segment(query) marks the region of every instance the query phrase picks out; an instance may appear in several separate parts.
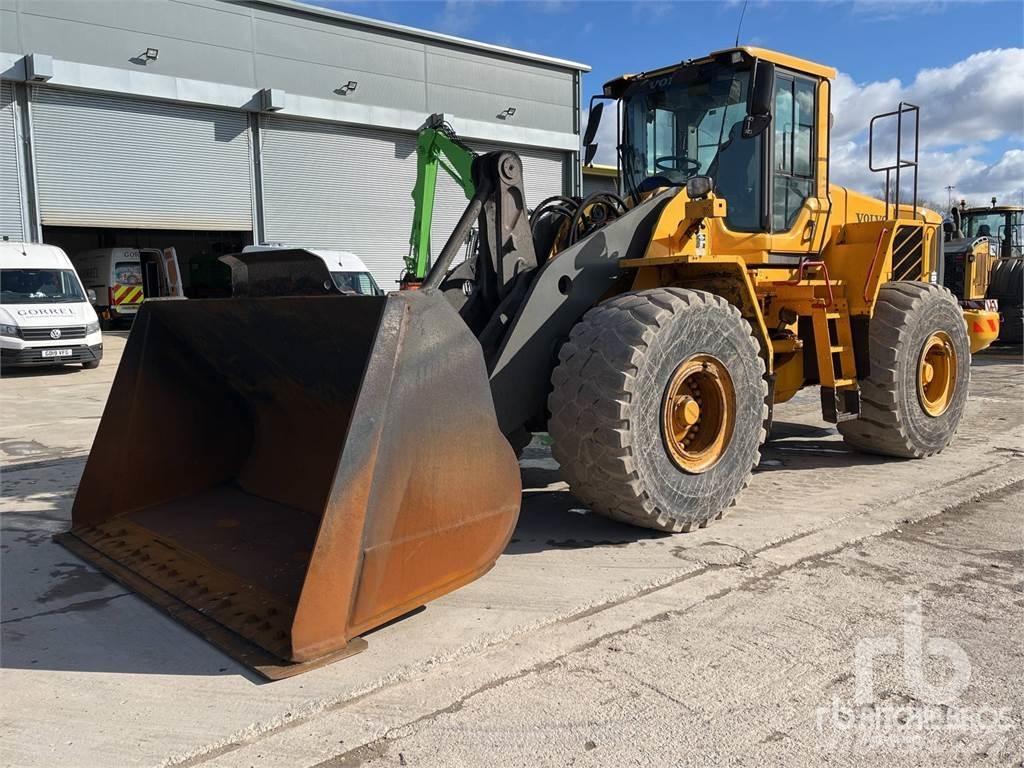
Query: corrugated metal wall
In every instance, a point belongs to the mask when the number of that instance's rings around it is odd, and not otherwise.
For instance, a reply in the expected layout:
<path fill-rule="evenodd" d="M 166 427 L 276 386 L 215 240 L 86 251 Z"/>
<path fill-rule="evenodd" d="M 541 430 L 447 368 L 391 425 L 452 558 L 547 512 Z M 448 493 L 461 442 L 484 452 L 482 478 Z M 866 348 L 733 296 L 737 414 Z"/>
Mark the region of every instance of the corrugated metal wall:
<path fill-rule="evenodd" d="M 412 218 L 412 190 L 416 177 L 415 135 L 274 116 L 264 116 L 261 121 L 264 209 L 266 240 L 293 245 L 332 247 L 352 251 L 361 256 L 385 291 L 393 288 L 403 269 Z M 519 150 L 523 160 L 528 203 L 533 205 L 563 189 L 564 157 L 561 153 L 532 150 Z M 468 202 L 459 189 L 442 171 L 439 178 L 432 237 L 433 253 L 438 253 Z M 495 148 L 471 144 L 477 152 Z"/>
<path fill-rule="evenodd" d="M 6 236 L 12 241 L 25 239 L 27 224 L 24 220 L 24 210 L 23 201 L 24 187 L 19 158 L 19 146 L 13 84 L 4 80 L 0 85 L 0 236 Z"/>
<path fill-rule="evenodd" d="M 43 225 L 205 230 L 251 230 L 253 205 L 250 133 L 245 112 L 36 87 L 31 94 L 39 204 Z"/>
<path fill-rule="evenodd" d="M 18 55 L 43 50 L 61 60 L 131 72 L 244 86 L 253 90 L 270 86 L 294 94 L 358 105 L 401 109 L 424 115 L 440 111 L 494 124 L 571 133 L 574 129 L 575 67 L 456 43 L 361 22 L 247 0 L 148 0 L 144 2 L 63 0 L 0 0 L 0 49 Z M 159 62 L 142 63 L 137 55 L 151 46 L 160 50 Z M 508 106 L 516 107 L 515 119 L 507 122 L 497 116 Z M 359 88 L 339 94 L 339 86 L 353 79 Z"/>

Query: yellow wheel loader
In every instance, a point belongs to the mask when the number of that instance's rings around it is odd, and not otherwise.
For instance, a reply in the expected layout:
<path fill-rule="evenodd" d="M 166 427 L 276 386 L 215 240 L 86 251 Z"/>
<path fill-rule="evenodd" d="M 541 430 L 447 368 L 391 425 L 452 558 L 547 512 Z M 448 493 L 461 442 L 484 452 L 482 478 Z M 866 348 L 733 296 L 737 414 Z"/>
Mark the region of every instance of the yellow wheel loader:
<path fill-rule="evenodd" d="M 1022 233 L 1024 229 L 1024 206 L 997 205 L 994 196 L 991 207 L 967 207 L 965 201 L 950 210 L 950 216 L 944 224 L 944 252 L 942 281 L 960 300 L 969 326 L 973 352 L 989 344 L 997 338 L 1008 343 L 1020 343 L 1024 324 L 1024 277 L 1024 258 L 1022 254 Z"/>
<path fill-rule="evenodd" d="M 940 220 L 900 198 L 917 164 L 901 146 L 894 159 L 871 162 L 893 180 L 893 201 L 874 200 L 829 183 L 829 135 L 833 69 L 761 48 L 738 48 L 607 83 L 603 95 L 622 109 L 621 161 L 625 194 L 551 199 L 527 212 L 521 162 L 514 152 L 489 153 L 472 160 L 473 197 L 419 290 L 378 297 L 341 296 L 319 262 L 277 259 L 272 253 L 233 256 L 235 296 L 230 299 L 145 302 L 134 325 L 75 500 L 66 545 L 117 577 L 232 654 L 271 678 L 287 675 L 361 649 L 363 634 L 486 573 L 505 546 L 517 521 L 521 488 L 514 448 L 532 431 L 547 430 L 570 490 L 598 514 L 660 531 L 688 531 L 720 518 L 748 482 L 770 425 L 772 406 L 810 385 L 820 388 L 823 416 L 857 449 L 904 458 L 928 457 L 948 445 L 965 410 L 971 357 L 964 317 L 951 293 L 934 282 L 941 245 Z M 905 104 L 876 120 L 893 124 L 899 137 L 917 109 Z M 471 227 L 480 229 L 475 256 L 455 264 Z"/>

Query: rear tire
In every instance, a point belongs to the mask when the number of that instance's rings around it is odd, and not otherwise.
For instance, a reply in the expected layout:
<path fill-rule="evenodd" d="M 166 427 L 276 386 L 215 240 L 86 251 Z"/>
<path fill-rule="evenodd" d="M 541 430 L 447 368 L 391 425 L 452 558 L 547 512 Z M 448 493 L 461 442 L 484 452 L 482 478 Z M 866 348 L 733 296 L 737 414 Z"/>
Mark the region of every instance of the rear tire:
<path fill-rule="evenodd" d="M 881 288 L 869 328 L 870 373 L 860 381 L 862 410 L 858 419 L 839 423 L 838 428 L 846 443 L 862 451 L 905 458 L 922 458 L 939 452 L 951 442 L 965 410 L 969 384 L 971 356 L 966 326 L 959 304 L 947 289 L 933 284 L 907 281 L 887 283 Z"/>
<path fill-rule="evenodd" d="M 986 298 L 996 299 L 999 303 L 999 310 L 1001 316 L 999 342 L 1020 344 L 1024 335 L 1024 257 L 1012 257 L 997 261 L 992 270 Z"/>
<path fill-rule="evenodd" d="M 722 298 L 706 292 L 674 288 L 662 288 L 620 295 L 588 311 L 560 351 L 549 402 L 552 451 L 573 494 L 597 513 L 638 526 L 672 532 L 687 531 L 720 517 L 749 481 L 765 438 L 767 383 L 758 345 L 738 310 Z M 685 409 L 677 404 L 685 400 L 692 407 L 699 392 L 703 397 L 687 423 L 705 429 L 681 428 L 688 439 L 668 434 Z M 701 455 L 717 457 L 701 468 Z"/>

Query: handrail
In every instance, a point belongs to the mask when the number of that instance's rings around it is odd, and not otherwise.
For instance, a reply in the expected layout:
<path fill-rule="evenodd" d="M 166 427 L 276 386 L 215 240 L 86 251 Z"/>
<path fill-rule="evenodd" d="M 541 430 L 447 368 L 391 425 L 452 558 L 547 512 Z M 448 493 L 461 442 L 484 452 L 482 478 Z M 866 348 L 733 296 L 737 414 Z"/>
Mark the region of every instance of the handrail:
<path fill-rule="evenodd" d="M 821 269 L 824 273 L 823 277 L 828 291 L 828 300 L 826 304 L 826 309 L 834 305 L 834 294 L 832 288 L 832 284 L 828 274 L 827 264 L 822 260 L 802 260 L 797 269 L 797 276 L 795 280 L 786 281 L 785 285 L 797 285 L 805 279 L 804 274 L 808 269 Z"/>
<path fill-rule="evenodd" d="M 887 232 L 889 231 L 887 227 L 882 227 L 869 268 L 867 274 L 863 294 L 864 302 L 869 300 L 868 291 L 876 262 L 880 253 L 882 242 Z"/>
<path fill-rule="evenodd" d="M 885 172 L 885 218 L 889 219 L 889 195 L 891 172 L 895 169 L 895 181 L 894 202 L 895 218 L 899 218 L 901 191 L 901 169 L 906 168 L 913 168 L 913 203 L 912 218 L 916 218 L 918 203 L 918 173 L 919 155 L 920 109 L 916 105 L 901 101 L 898 106 L 897 110 L 876 115 L 869 120 L 868 163 L 871 172 Z M 896 116 L 896 156 L 894 164 L 875 167 L 874 154 L 874 123 L 880 119 Z M 914 123 L 913 160 L 903 159 L 902 135 L 903 134 L 903 114 L 913 115 Z"/>

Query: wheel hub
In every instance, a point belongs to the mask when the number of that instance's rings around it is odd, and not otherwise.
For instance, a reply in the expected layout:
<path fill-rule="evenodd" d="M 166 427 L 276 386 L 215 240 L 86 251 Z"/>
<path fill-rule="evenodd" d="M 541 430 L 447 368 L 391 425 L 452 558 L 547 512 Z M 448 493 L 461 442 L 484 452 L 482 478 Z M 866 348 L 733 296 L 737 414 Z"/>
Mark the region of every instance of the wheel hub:
<path fill-rule="evenodd" d="M 665 393 L 662 406 L 662 424 L 663 442 L 672 461 L 683 471 L 696 474 L 704 472 L 716 464 L 724 453 L 730 441 L 735 421 L 735 393 L 731 378 L 724 364 L 711 355 L 695 355 L 682 362 L 672 376 Z"/>
<path fill-rule="evenodd" d="M 918 398 L 925 413 L 933 417 L 941 416 L 949 407 L 955 390 L 958 362 L 956 352 L 951 339 L 946 333 L 941 331 L 931 334 L 924 344 L 919 361 L 917 382 Z"/>

